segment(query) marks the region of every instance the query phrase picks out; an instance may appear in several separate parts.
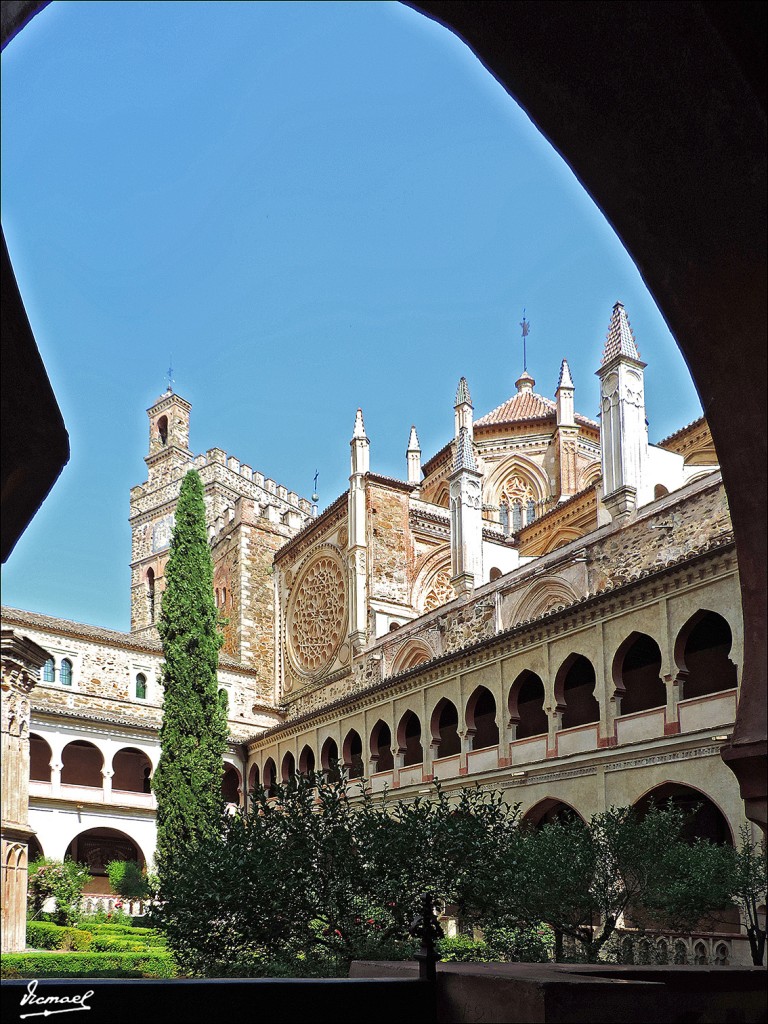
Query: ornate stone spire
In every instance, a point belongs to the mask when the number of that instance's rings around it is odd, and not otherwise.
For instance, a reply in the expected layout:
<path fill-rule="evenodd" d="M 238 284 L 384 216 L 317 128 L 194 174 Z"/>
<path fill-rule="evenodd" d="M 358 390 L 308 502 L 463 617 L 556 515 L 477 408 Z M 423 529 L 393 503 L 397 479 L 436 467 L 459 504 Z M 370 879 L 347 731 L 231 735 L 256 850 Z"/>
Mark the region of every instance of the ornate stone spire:
<path fill-rule="evenodd" d="M 473 408 L 469 388 L 466 378 L 462 376 L 458 384 L 454 408 L 455 412 L 455 437 L 458 437 L 461 429 L 467 428 L 471 434 L 473 421 Z"/>
<path fill-rule="evenodd" d="M 363 418 L 362 409 L 358 408 L 356 414 L 353 435 L 353 439 L 362 438 L 366 438 L 366 435 Z"/>
<path fill-rule="evenodd" d="M 467 469 L 477 473 L 478 469 L 474 453 L 470 431 L 466 427 L 461 427 L 457 441 L 453 468 L 454 472 Z"/>
<path fill-rule="evenodd" d="M 565 387 L 566 388 L 573 388 L 574 386 L 569 367 L 566 359 L 562 359 L 558 385 L 558 389 Z"/>
<path fill-rule="evenodd" d="M 625 308 L 621 302 L 616 302 L 611 315 L 602 358 L 602 366 L 619 355 L 640 361 L 640 356 Z"/>
<path fill-rule="evenodd" d="M 408 482 L 417 485 L 421 484 L 421 450 L 415 426 L 412 425 L 406 452 L 407 466 L 407 476 Z"/>

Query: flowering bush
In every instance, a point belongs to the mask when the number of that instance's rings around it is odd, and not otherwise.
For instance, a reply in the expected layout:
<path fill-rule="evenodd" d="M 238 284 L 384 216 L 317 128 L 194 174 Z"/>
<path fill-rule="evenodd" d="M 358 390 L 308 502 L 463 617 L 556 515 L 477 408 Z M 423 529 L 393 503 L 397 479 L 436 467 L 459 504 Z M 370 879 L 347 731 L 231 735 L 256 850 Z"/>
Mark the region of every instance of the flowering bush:
<path fill-rule="evenodd" d="M 40 856 L 29 866 L 28 883 L 28 903 L 34 916 L 40 915 L 48 899 L 55 900 L 55 909 L 52 916 L 55 923 L 62 925 L 71 925 L 76 922 L 83 889 L 91 877 L 87 867 L 67 858 L 63 862 Z"/>

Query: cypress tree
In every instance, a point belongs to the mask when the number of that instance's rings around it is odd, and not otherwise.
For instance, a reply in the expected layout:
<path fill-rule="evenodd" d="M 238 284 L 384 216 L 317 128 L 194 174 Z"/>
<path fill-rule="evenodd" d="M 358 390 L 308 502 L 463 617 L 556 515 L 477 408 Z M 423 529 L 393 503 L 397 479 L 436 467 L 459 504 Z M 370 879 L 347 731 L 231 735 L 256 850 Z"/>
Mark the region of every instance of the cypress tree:
<path fill-rule="evenodd" d="M 218 833 L 222 808 L 221 784 L 227 732 L 226 713 L 219 699 L 217 683 L 218 653 L 222 643 L 213 591 L 213 569 L 206 528 L 202 481 L 195 470 L 184 477 L 176 509 L 175 523 L 165 575 L 166 582 L 158 628 L 162 642 L 164 658 L 162 683 L 164 688 L 163 720 L 160 732 L 161 754 L 152 784 L 157 800 L 157 866 L 161 884 L 172 877 L 174 854 Z"/>

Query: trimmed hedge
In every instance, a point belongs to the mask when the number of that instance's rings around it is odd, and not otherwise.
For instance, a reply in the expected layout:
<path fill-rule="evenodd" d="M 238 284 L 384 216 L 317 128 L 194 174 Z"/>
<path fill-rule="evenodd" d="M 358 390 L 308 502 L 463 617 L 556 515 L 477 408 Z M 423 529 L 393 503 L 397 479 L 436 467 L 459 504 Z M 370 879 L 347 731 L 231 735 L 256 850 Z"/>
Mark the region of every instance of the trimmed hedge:
<path fill-rule="evenodd" d="M 66 950 L 85 951 L 91 947 L 93 936 L 91 932 L 70 927 L 61 926 L 47 922 L 33 922 L 27 922 L 26 935 L 26 941 L 27 945 L 35 948 L 49 950 Z"/>
<path fill-rule="evenodd" d="M 0 958 L 0 977 L 94 977 L 119 972 L 118 976 L 125 976 L 126 971 L 135 976 L 158 978 L 173 978 L 177 976 L 176 965 L 171 953 L 159 949 L 144 953 L 126 952 L 52 952 L 3 954 Z"/>

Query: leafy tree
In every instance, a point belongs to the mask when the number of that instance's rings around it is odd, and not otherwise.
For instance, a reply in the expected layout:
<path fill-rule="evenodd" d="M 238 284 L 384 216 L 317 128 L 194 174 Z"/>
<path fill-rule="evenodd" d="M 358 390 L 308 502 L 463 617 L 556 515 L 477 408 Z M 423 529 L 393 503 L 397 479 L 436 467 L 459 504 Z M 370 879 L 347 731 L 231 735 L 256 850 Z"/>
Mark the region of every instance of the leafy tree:
<path fill-rule="evenodd" d="M 634 924 L 687 930 L 728 901 L 721 848 L 701 840 L 691 845 L 680 839 L 686 818 L 683 812 L 672 804 L 662 808 L 652 806 L 643 818 L 632 807 L 614 808 L 594 816 L 587 825 L 578 818 L 551 823 L 538 830 L 521 830 L 506 870 L 507 884 L 517 886 L 515 902 L 508 910 L 503 899 L 499 906 L 501 919 L 543 921 L 555 931 L 556 959 L 563 959 L 563 936 L 576 943 L 587 962 L 595 962 L 622 919 L 630 918 Z"/>
<path fill-rule="evenodd" d="M 250 814 L 228 818 L 222 835 L 209 838 L 185 854 L 177 880 L 163 892 L 165 902 L 159 910 L 161 923 L 183 966 L 195 973 L 221 974 L 306 973 L 346 973 L 350 959 L 400 959 L 411 956 L 415 948 L 408 931 L 424 891 L 471 914 L 492 901 L 496 859 L 514 828 L 516 813 L 495 796 L 467 790 L 453 803 L 437 787 L 433 798 L 408 802 L 376 801 L 356 780 L 332 782 L 319 775 L 310 779 L 299 776 L 289 784 L 275 787 L 275 798 L 261 791 Z"/>
<path fill-rule="evenodd" d="M 766 932 L 764 921 L 758 913 L 758 906 L 766 904 L 766 891 L 767 887 L 765 846 L 759 847 L 752 843 L 749 826 L 744 825 L 740 830 L 740 845 L 736 850 L 726 849 L 729 861 L 725 868 L 730 882 L 730 898 L 739 908 L 744 916 L 753 964 L 762 967 L 765 952 Z"/>
<path fill-rule="evenodd" d="M 47 901 L 51 898 L 55 900 L 54 923 L 61 925 L 72 925 L 76 923 L 79 914 L 81 897 L 86 884 L 92 879 L 87 866 L 66 857 L 63 862 L 42 856 L 36 859 L 30 864 L 28 874 L 28 901 L 35 917 L 41 913 Z"/>
<path fill-rule="evenodd" d="M 184 478 L 176 508 L 175 523 L 166 570 L 166 584 L 158 626 L 164 653 L 163 680 L 164 691 L 163 720 L 160 732 L 161 756 L 152 783 L 157 799 L 157 866 L 162 888 L 168 880 L 180 852 L 199 841 L 216 837 L 221 828 L 223 756 L 227 733 L 226 717 L 218 695 L 217 680 L 218 654 L 222 642 L 214 599 L 212 562 L 207 537 L 202 483 L 198 473 L 191 470 Z"/>
<path fill-rule="evenodd" d="M 131 900 L 136 899 L 144 899 L 151 894 L 146 872 L 142 871 L 136 861 L 115 861 L 109 862 L 106 866 L 107 873 L 112 889 L 119 895 L 125 899 Z"/>

